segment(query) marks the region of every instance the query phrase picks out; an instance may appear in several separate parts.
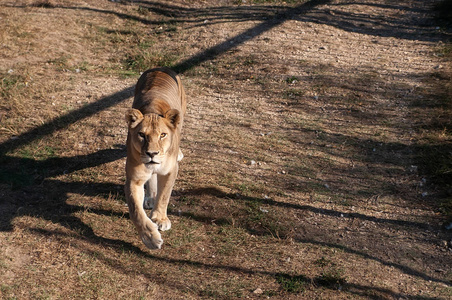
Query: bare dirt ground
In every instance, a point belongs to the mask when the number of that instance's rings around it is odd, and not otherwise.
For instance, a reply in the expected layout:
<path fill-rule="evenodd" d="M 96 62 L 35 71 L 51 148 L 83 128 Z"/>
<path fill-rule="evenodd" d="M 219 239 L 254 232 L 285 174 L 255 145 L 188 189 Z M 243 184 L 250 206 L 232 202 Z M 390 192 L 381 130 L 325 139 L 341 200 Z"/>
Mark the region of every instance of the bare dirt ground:
<path fill-rule="evenodd" d="M 30 1 L 2 1 L 0 8 L 0 71 L 1 87 L 0 122 L 0 298 L 5 299 L 331 299 L 448 299 L 452 298 L 452 233 L 444 228 L 450 216 L 450 173 L 440 164 L 450 158 L 452 141 L 450 128 L 451 74 L 447 32 L 434 21 L 432 9 L 435 1 L 317 0 L 307 1 L 111 1 Z M 160 251 L 149 251 L 140 241 L 130 221 L 123 194 L 126 128 L 124 113 L 131 104 L 134 84 L 143 70 L 159 65 L 171 66 L 181 74 L 189 101 L 182 145 L 185 154 L 169 209 L 173 228 L 162 234 L 165 243 Z"/>

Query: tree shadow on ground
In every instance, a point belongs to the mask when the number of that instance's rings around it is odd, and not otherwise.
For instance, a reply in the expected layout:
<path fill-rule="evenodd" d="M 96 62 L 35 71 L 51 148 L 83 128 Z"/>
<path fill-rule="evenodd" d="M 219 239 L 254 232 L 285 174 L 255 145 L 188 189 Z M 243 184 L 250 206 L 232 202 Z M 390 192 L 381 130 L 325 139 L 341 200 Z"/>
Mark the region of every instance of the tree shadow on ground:
<path fill-rule="evenodd" d="M 188 197 L 194 196 L 199 198 L 212 196 L 216 199 L 227 199 L 243 203 L 248 204 L 255 208 L 264 205 L 272 207 L 271 209 L 284 208 L 285 216 L 293 215 L 288 210 L 296 210 L 300 212 L 304 212 L 308 211 L 325 217 L 338 218 L 345 220 L 358 220 L 371 222 L 377 224 L 382 227 L 397 228 L 408 233 L 419 232 L 434 231 L 430 225 L 422 223 L 395 219 L 379 218 L 358 213 L 343 212 L 331 209 L 323 209 L 308 205 L 300 205 L 282 202 L 267 198 L 260 198 L 245 196 L 238 193 L 226 193 L 215 187 L 204 187 L 190 190 L 183 192 L 183 196 Z M 312 228 L 304 230 L 305 234 L 297 234 L 291 238 L 300 243 L 307 244 L 321 245 L 329 248 L 333 248 L 368 259 L 375 261 L 385 266 L 393 267 L 401 271 L 406 274 L 418 277 L 424 280 L 438 282 L 450 285 L 449 281 L 434 277 L 399 263 L 386 260 L 382 258 L 372 254 L 372 249 L 366 252 L 362 250 L 364 245 L 358 245 L 359 250 L 355 249 L 351 246 L 338 243 L 325 242 L 330 238 L 328 232 L 322 229 L 320 233 L 318 228 Z M 207 215 L 202 214 L 198 212 L 184 212 L 178 214 L 209 225 L 214 224 L 219 226 L 231 224 L 232 223 L 227 216 L 222 215 L 222 212 L 214 213 L 210 209 Z M 274 235 L 266 228 L 257 230 L 248 226 L 246 222 L 236 221 L 234 226 L 239 226 L 255 235 Z M 288 236 L 284 236 L 284 232 L 280 238 L 287 238 L 291 235 L 290 228 L 286 228 Z M 288 223 L 284 223 L 281 227 L 287 227 L 292 226 Z M 371 248 L 374 246 L 368 243 L 366 247 Z M 285 219 L 287 222 L 290 218 Z M 243 218 L 250 217 L 248 215 Z"/>
<path fill-rule="evenodd" d="M 425 15 L 429 13 L 430 7 L 419 2 L 416 8 L 400 3 L 395 5 L 389 4 L 355 2 L 349 3 L 333 4 L 338 10 L 322 9 L 321 5 L 330 4 L 331 0 L 311 0 L 293 7 L 277 6 L 262 6 L 256 5 L 226 6 L 203 8 L 186 7 L 161 3 L 154 1 L 122 1 L 117 5 L 137 5 L 139 13 L 134 15 L 110 10 L 79 6 L 70 7 L 58 5 L 54 5 L 46 8 L 55 9 L 86 10 L 98 13 L 115 15 L 120 18 L 133 20 L 148 25 L 177 24 L 194 24 L 194 26 L 209 26 L 216 23 L 256 21 L 262 21 L 262 23 L 247 30 L 243 33 L 207 50 L 203 53 L 175 67 L 177 71 L 183 73 L 204 58 L 210 59 L 220 53 L 224 53 L 226 48 L 232 48 L 269 30 L 289 20 L 295 20 L 303 22 L 309 22 L 331 26 L 347 31 L 373 36 L 392 37 L 410 40 L 439 41 L 445 37 L 435 31 L 432 20 L 425 20 L 426 24 L 419 24 L 415 22 L 406 20 L 404 15 L 389 18 L 383 13 L 379 16 L 342 11 L 338 8 L 356 5 L 398 11 L 405 11 Z M 147 12 L 151 12 L 165 18 L 161 20 L 156 20 L 146 17 Z"/>
<path fill-rule="evenodd" d="M 413 8 L 413 2 L 398 2 L 397 4 L 367 3 L 357 1 L 355 2 L 340 3 L 331 5 L 334 9 L 318 9 L 296 19 L 303 22 L 311 22 L 335 27 L 346 31 L 378 37 L 392 37 L 410 40 L 435 41 L 439 41 L 443 38 L 435 28 L 433 19 L 424 19 L 423 23 L 415 22 L 407 23 L 405 13 L 408 12 L 414 15 L 424 16 L 429 14 L 431 9 L 428 4 L 424 4 L 419 0 Z M 357 14 L 356 10 L 346 11 L 340 9 L 348 6 L 362 6 L 368 8 Z M 380 15 L 371 13 L 373 9 L 377 9 L 381 10 Z M 390 11 L 399 12 L 392 16 L 385 15 Z"/>
<path fill-rule="evenodd" d="M 294 7 L 275 6 L 243 5 L 233 7 L 227 6 L 204 8 L 196 8 L 165 4 L 154 1 L 127 1 L 123 3 L 138 4 L 141 10 L 148 11 L 166 17 L 168 22 L 189 24 L 193 22 L 197 26 L 206 26 L 206 23 L 211 24 L 231 22 L 258 21 L 269 19 L 284 21 L 292 19 L 304 22 L 309 22 L 328 25 L 347 31 L 369 35 L 387 37 L 393 37 L 412 40 L 439 41 L 441 38 L 439 34 L 433 30 L 433 20 L 425 20 L 423 24 L 407 23 L 402 14 L 389 18 L 383 13 L 379 16 L 374 16 L 370 14 L 361 14 L 341 11 L 340 8 L 353 5 L 358 6 L 365 6 L 369 9 L 377 9 L 391 11 L 407 12 L 425 15 L 429 13 L 431 8 L 419 2 L 415 7 L 403 3 L 391 4 L 355 2 L 340 3 L 330 5 L 338 9 L 323 9 L 318 7 L 325 4 L 330 4 L 330 0 L 322 1 L 309 1 Z M 155 24 L 154 21 L 129 15 L 120 15 L 120 17 L 133 19 L 146 24 Z M 315 6 L 316 10 L 306 11 Z"/>
<path fill-rule="evenodd" d="M 98 100 L 79 109 L 70 112 L 20 135 L 12 138 L 0 144 L 0 161 L 2 168 L 0 175 L 0 184 L 10 188 L 28 184 L 30 190 L 37 184 L 36 180 L 41 180 L 40 186 L 47 178 L 63 173 L 67 174 L 74 171 L 89 167 L 98 166 L 125 156 L 125 150 L 115 151 L 104 150 L 84 156 L 69 158 L 50 158 L 44 161 L 21 158 L 16 158 L 10 154 L 21 147 L 48 136 L 55 132 L 63 129 L 76 122 L 91 116 L 99 112 L 110 108 L 132 96 L 133 87 L 129 87 L 118 92 Z M 289 9 L 276 17 L 265 21 L 230 39 L 198 54 L 172 67 L 182 73 L 231 49 L 275 27 L 291 17 L 295 13 L 299 14 L 307 11 L 320 4 L 327 3 L 329 0 L 313 0 L 297 7 L 295 11 Z M 20 206 L 23 200 L 14 199 L 9 199 Z M 11 223 L 12 215 L 4 219 L 3 223 Z M 58 202 L 64 206 L 64 196 Z M 47 170 L 45 169 L 57 167 L 62 167 L 55 170 Z M 12 226 L 8 225 L 2 227 L 10 230 Z M 77 185 L 76 183 L 72 192 L 76 192 Z M 36 193 L 35 198 L 41 198 Z M 55 8 L 64 8 L 56 6 L 51 6 Z M 84 9 L 82 8 L 70 8 L 74 9 Z M 91 10 L 95 9 L 85 8 Z"/>
<path fill-rule="evenodd" d="M 66 203 L 68 193 L 76 193 L 88 195 L 95 195 L 117 189 L 117 184 L 97 184 L 78 182 L 65 183 L 50 178 L 85 168 L 98 166 L 124 157 L 125 153 L 124 149 L 104 150 L 86 155 L 67 158 L 52 158 L 42 161 L 15 157 L 9 154 L 20 147 L 47 136 L 79 120 L 86 118 L 111 107 L 130 97 L 132 93 L 132 86 L 100 100 L 29 131 L 0 145 L 0 161 L 2 168 L 0 175 L 0 185 L 6 188 L 2 196 L 9 193 L 3 200 L 10 203 L 7 209 L 1 211 L 1 231 L 12 230 L 12 220 L 19 215 L 31 215 L 56 222 L 72 230 L 82 232 L 81 240 L 110 246 L 119 251 L 126 248 L 138 255 L 172 264 L 188 265 L 207 269 L 211 268 L 244 274 L 254 274 L 262 272 L 238 267 L 202 263 L 189 260 L 179 260 L 154 256 L 127 242 L 100 237 L 94 233 L 92 228 L 72 215 L 81 208 Z M 203 62 L 213 59 L 217 56 L 257 36 L 298 15 L 306 13 L 317 5 L 326 3 L 330 1 L 313 1 L 306 4 L 284 11 L 237 36 L 215 46 L 178 64 L 174 68 L 182 73 Z M 262 199 L 224 193 L 213 188 L 189 190 L 188 195 L 209 195 L 219 198 L 228 198 L 246 202 L 256 202 L 280 208 L 307 211 L 330 217 L 342 217 L 363 220 L 389 226 L 398 226 L 410 230 L 429 230 L 429 226 L 423 223 L 372 217 L 357 213 L 344 213 L 334 210 L 319 209 L 312 206 L 282 203 L 269 199 Z M 297 243 L 310 243 L 339 249 L 398 269 L 404 273 L 427 280 L 449 284 L 450 283 L 415 270 L 401 264 L 393 263 L 346 246 L 298 237 Z M 354 23 L 367 21 L 365 16 L 342 16 L 342 20 L 335 25 L 346 30 L 355 30 Z M 349 285 L 359 294 L 366 290 L 374 290 L 386 295 L 408 297 L 388 290 L 358 285 Z M 329 18 L 308 16 L 301 21 L 318 22 L 328 24 L 335 22 Z M 200 222 L 211 222 L 210 217 L 204 217 L 194 213 L 187 213 L 186 216 Z M 123 262 L 104 260 L 108 264 L 127 272 Z M 414 39 L 415 34 L 410 35 L 410 29 L 391 35 L 401 37 Z M 173 17 L 174 9 L 181 10 L 181 8 L 168 7 L 159 13 Z M 115 211 L 101 210 L 93 210 L 97 215 L 112 215 Z M 361 33 L 375 34 L 374 30 L 369 30 L 367 25 L 361 27 Z M 61 233 L 37 229 L 36 233 L 56 235 Z M 396 21 L 382 33 L 387 34 L 398 26 Z M 283 273 L 263 272 L 266 276 L 289 275 Z M 147 3 L 149 10 L 153 9 L 153 3 L 142 1 L 143 5 Z M 27 205 L 31 206 L 20 211 L 19 208 Z M 306 277 L 306 281 L 315 281 L 315 279 Z M 200 17 L 206 12 L 199 12 Z M 131 18 L 127 14 L 123 18 Z M 26 173 L 28 178 L 22 179 Z M 152 276 L 151 270 L 147 275 Z M 220 17 L 227 19 L 227 15 Z"/>
<path fill-rule="evenodd" d="M 180 259 L 165 257 L 142 251 L 140 248 L 123 241 L 96 236 L 88 226 L 86 233 L 82 237 L 76 236 L 71 236 L 73 246 L 78 248 L 85 253 L 95 255 L 98 260 L 118 271 L 124 274 L 136 275 L 137 270 L 128 268 L 128 263 L 116 257 L 112 257 L 100 256 L 99 253 L 85 246 L 85 242 L 88 241 L 93 244 L 100 244 L 111 249 L 120 254 L 126 251 L 131 252 L 135 255 L 143 259 L 151 259 L 152 261 L 180 266 L 183 273 L 183 266 L 207 271 L 211 270 L 244 276 L 262 275 L 272 277 L 279 281 L 281 277 L 290 280 L 295 280 L 304 286 L 298 293 L 302 293 L 304 288 L 317 289 L 329 289 L 338 290 L 337 283 L 326 281 L 321 276 L 315 277 L 307 276 L 297 272 L 297 275 L 281 272 L 273 272 L 262 270 L 255 270 L 244 267 L 238 266 L 208 263 L 187 259 Z M 395 292 L 389 289 L 375 287 L 350 283 L 344 281 L 339 288 L 352 294 L 366 296 L 370 299 L 379 299 L 386 297 L 402 297 L 405 299 L 418 299 L 433 300 L 433 297 L 415 296 Z M 153 273 L 153 270 L 142 268 L 139 272 L 150 280 L 159 284 L 164 284 L 168 287 L 177 289 L 186 292 L 186 285 L 178 281 L 170 281 Z M 46 237 L 50 236 L 64 238 L 69 235 L 66 233 L 44 229 L 34 228 L 30 230 L 35 233 Z M 411 275 L 418 276 L 437 282 L 436 279 L 414 271 Z M 198 286 L 197 294 L 202 294 L 203 290 Z M 280 292 L 284 293 L 284 287 L 280 286 Z M 335 247 L 338 245 L 327 245 L 331 247 Z M 312 243 L 310 240 L 305 243 Z M 404 271 L 411 271 L 405 268 Z"/>
<path fill-rule="evenodd" d="M 100 99 L 79 109 L 57 118 L 41 126 L 35 128 L 14 138 L 0 144 L 0 155 L 5 155 L 5 153 L 10 152 L 19 147 L 30 143 L 35 140 L 47 136 L 56 131 L 67 127 L 75 122 L 93 115 L 99 112 L 107 109 L 131 97 L 133 92 L 134 87 L 129 87 L 111 95 Z M 211 60 L 219 55 L 239 46 L 241 44 L 258 36 L 291 18 L 294 13 L 299 14 L 309 10 L 318 5 L 329 2 L 329 0 L 312 0 L 297 7 L 296 11 L 292 12 L 292 8 L 274 18 L 267 20 L 228 40 L 218 44 L 171 67 L 178 72 L 182 73 L 206 61 Z M 79 7 L 72 8 L 73 9 L 84 9 Z M 91 10 L 90 7 L 85 9 Z"/>

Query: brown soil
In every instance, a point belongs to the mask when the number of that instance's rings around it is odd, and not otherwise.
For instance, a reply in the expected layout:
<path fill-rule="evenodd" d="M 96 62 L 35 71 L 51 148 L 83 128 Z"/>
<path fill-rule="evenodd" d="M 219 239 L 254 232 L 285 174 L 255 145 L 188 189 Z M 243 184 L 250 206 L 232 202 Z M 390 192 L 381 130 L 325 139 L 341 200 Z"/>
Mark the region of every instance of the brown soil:
<path fill-rule="evenodd" d="M 442 200 L 449 185 L 429 174 L 429 161 L 424 154 L 451 147 L 450 119 L 451 63 L 443 54 L 449 36 L 434 22 L 432 8 L 435 1 L 243 1 L 110 1 L 3 1 L 0 6 L 0 75 L 1 82 L 0 135 L 0 298 L 9 299 L 158 299 L 233 299 L 237 298 L 308 299 L 450 299 L 452 295 L 452 233 L 442 227 L 448 218 Z M 133 88 L 141 70 L 165 64 L 180 72 L 189 100 L 182 145 L 185 156 L 169 209 L 173 228 L 162 234 L 165 243 L 161 251 L 149 251 L 141 242 L 129 219 L 123 195 L 126 127 L 123 114 L 131 105 Z"/>

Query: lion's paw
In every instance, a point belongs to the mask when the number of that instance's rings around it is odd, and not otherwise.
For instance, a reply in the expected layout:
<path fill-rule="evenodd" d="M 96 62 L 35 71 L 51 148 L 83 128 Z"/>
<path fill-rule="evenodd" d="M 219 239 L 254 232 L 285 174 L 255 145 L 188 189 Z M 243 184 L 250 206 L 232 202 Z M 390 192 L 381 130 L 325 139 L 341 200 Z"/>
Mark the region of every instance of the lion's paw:
<path fill-rule="evenodd" d="M 163 239 L 160 238 L 162 237 L 157 238 L 157 237 L 148 233 L 143 233 L 140 235 L 143 243 L 150 249 L 161 249 L 161 247 L 163 243 Z"/>
<path fill-rule="evenodd" d="M 140 236 L 143 243 L 150 249 L 161 249 L 162 243 L 163 245 L 163 240 L 158 230 L 157 229 L 157 225 L 153 223 L 148 218 L 148 224 L 146 224 L 145 228 L 140 232 Z"/>
<path fill-rule="evenodd" d="M 151 220 L 157 224 L 159 229 L 159 230 L 164 231 L 171 229 L 171 222 L 168 218 L 167 216 L 161 216 L 163 215 L 157 212 L 155 210 L 152 214 Z"/>

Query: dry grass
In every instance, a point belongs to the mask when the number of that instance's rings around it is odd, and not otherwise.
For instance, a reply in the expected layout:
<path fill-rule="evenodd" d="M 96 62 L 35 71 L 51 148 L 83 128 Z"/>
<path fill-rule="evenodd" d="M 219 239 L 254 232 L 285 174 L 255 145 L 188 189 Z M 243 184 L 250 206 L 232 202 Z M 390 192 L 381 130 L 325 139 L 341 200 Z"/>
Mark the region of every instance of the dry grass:
<path fill-rule="evenodd" d="M 440 41 L 445 38 L 430 21 L 430 5 L 410 1 L 343 3 L 339 1 L 167 1 L 27 1 L 2 2 L 0 15 L 0 121 L 0 299 L 234 299 L 238 298 L 307 299 L 449 299 L 452 293 L 450 232 L 441 227 L 450 215 L 451 80 L 450 47 Z M 171 66 L 180 72 L 190 101 L 182 141 L 185 156 L 168 212 L 174 227 L 163 235 L 165 242 L 162 251 L 149 251 L 141 243 L 129 219 L 123 193 L 126 127 L 122 116 L 131 103 L 133 87 L 141 71 L 157 65 Z"/>

